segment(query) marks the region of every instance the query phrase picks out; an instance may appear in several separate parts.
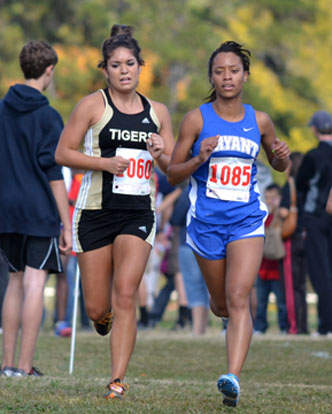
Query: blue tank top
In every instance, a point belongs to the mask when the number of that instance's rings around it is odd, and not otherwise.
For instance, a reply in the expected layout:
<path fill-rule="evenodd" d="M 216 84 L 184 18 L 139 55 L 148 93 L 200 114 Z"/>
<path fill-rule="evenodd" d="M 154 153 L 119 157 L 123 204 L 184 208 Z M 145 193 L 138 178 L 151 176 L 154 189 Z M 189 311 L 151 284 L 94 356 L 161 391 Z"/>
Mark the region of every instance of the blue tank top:
<path fill-rule="evenodd" d="M 202 141 L 209 137 L 220 135 L 217 146 L 207 161 L 198 168 L 192 176 L 190 182 L 191 215 L 202 222 L 226 224 L 238 222 L 253 214 L 258 210 L 266 211 L 266 206 L 261 200 L 256 178 L 257 169 L 255 161 L 259 153 L 261 137 L 257 123 L 254 109 L 249 105 L 244 105 L 245 114 L 242 120 L 238 122 L 229 122 L 222 119 L 215 111 L 211 103 L 207 103 L 200 106 L 203 122 L 203 126 L 199 137 L 192 147 L 192 155 L 195 156 L 199 154 Z"/>

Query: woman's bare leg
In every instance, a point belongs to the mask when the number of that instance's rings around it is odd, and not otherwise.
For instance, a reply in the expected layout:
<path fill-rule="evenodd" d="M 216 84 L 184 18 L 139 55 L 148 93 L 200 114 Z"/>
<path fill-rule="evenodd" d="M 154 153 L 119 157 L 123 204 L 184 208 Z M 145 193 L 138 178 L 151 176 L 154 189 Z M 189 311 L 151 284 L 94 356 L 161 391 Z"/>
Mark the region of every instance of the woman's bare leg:
<path fill-rule="evenodd" d="M 229 321 L 226 335 L 228 366 L 228 371 L 239 377 L 249 349 L 252 333 L 252 320 L 250 312 L 250 293 L 257 276 L 261 262 L 264 241 L 263 237 L 257 237 L 238 240 L 229 244 L 227 250 L 227 259 L 211 261 L 196 255 L 197 260 L 202 272 L 211 296 L 210 305 L 213 312 L 218 316 L 229 316 Z"/>
<path fill-rule="evenodd" d="M 102 318 L 109 310 L 111 306 L 111 284 L 113 267 L 112 263 L 113 245 L 109 245 L 104 247 L 83 253 L 78 253 L 78 261 L 80 269 L 86 309 L 89 318 L 96 322 Z"/>
<path fill-rule="evenodd" d="M 137 329 L 136 313 L 137 299 L 139 286 L 143 276 L 151 249 L 150 245 L 136 236 L 128 235 L 122 235 L 117 237 L 114 243 L 113 248 L 114 269 L 112 291 L 112 303 L 114 315 L 114 320 L 111 335 L 112 380 L 119 378 L 123 380 L 135 345 Z"/>
<path fill-rule="evenodd" d="M 264 240 L 262 236 L 255 238 L 249 238 L 236 241 L 228 245 L 227 254 L 226 298 L 229 315 L 229 320 L 226 337 L 227 345 L 228 371 L 239 377 L 244 363 L 248 353 L 252 335 L 252 319 L 250 309 L 250 293 L 255 282 L 261 262 Z"/>
<path fill-rule="evenodd" d="M 222 317 L 227 317 L 228 313 L 226 301 L 225 287 L 226 265 L 226 259 L 214 260 L 209 260 L 195 254 L 195 256 L 205 281 L 210 294 L 210 307 L 212 311 L 216 316 Z"/>

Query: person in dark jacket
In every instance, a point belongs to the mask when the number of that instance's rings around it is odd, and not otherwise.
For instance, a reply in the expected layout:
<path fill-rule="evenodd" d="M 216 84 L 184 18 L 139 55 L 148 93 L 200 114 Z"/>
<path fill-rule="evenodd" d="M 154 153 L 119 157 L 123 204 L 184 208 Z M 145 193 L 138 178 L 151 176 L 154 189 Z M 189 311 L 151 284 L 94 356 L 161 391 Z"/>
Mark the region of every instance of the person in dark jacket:
<path fill-rule="evenodd" d="M 305 247 L 309 276 L 313 287 L 318 296 L 318 331 L 315 335 L 332 335 L 332 222 L 332 218 L 325 210 L 329 192 L 332 185 L 332 117 L 328 112 L 318 111 L 312 117 L 309 123 L 319 143 L 317 148 L 311 150 L 305 155 L 300 167 L 296 180 L 299 200 L 299 206 L 303 211 L 303 223 L 306 234 Z"/>
<path fill-rule="evenodd" d="M 8 286 L 4 300 L 2 317 L 3 329 L 3 357 L 0 375 L 13 376 L 42 375 L 39 371 L 32 366 L 32 362 L 43 311 L 43 292 L 48 272 L 62 272 L 59 250 L 65 254 L 71 250 L 71 230 L 68 200 L 61 169 L 55 162 L 54 153 L 63 125 L 61 117 L 49 104 L 48 99 L 41 93 L 51 84 L 57 59 L 57 55 L 54 49 L 44 41 L 30 41 L 23 48 L 20 54 L 20 63 L 25 79 L 24 84 L 14 84 L 0 103 L 0 163 L 2 170 L 0 177 L 0 248 L 4 253 L 9 266 L 10 274 Z M 21 344 L 17 367 L 14 363 L 19 326 L 21 329 Z M 60 222 L 63 228 L 60 233 Z"/>

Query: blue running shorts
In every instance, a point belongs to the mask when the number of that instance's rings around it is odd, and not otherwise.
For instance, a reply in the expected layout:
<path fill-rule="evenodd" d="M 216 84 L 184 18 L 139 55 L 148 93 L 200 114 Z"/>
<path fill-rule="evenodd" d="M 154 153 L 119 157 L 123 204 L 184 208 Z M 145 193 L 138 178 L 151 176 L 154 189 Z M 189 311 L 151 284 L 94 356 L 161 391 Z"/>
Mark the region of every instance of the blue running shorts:
<path fill-rule="evenodd" d="M 229 224 L 217 224 L 205 223 L 191 216 L 189 219 L 190 220 L 187 226 L 187 235 L 186 242 L 197 254 L 209 260 L 219 260 L 226 257 L 226 251 L 228 243 L 245 238 L 258 237 L 265 237 L 264 225 L 267 215 L 268 214 L 264 211 L 259 210 L 241 222 L 237 222 Z"/>

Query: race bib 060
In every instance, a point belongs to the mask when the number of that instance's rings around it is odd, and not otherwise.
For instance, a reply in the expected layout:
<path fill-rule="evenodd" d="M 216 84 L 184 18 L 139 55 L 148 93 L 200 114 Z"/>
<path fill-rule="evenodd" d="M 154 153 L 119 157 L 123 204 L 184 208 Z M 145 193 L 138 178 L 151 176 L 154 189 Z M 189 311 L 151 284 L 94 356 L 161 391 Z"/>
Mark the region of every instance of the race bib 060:
<path fill-rule="evenodd" d="M 231 157 L 220 158 L 212 157 L 209 164 L 209 174 L 207 183 L 206 196 L 212 198 L 217 198 L 222 200 L 244 202 L 248 202 L 250 195 L 250 189 L 252 169 L 253 159 L 242 159 Z"/>
<path fill-rule="evenodd" d="M 129 167 L 127 169 L 122 175 L 114 175 L 113 184 L 113 193 L 131 195 L 146 195 L 150 194 L 150 181 L 153 159 L 149 152 L 146 150 L 123 148 L 117 148 L 116 152 L 116 156 L 121 156 L 130 161 Z"/>

